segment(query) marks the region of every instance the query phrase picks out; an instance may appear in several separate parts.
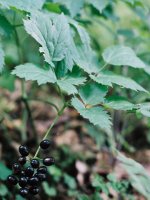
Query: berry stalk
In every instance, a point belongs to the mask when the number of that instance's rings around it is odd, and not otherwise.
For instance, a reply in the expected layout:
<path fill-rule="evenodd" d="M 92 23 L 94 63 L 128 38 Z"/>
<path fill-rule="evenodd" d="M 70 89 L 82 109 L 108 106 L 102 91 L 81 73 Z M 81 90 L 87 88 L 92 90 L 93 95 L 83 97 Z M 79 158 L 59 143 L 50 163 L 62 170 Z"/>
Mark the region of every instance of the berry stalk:
<path fill-rule="evenodd" d="M 59 118 L 62 114 L 65 108 L 67 107 L 68 103 L 65 103 L 63 106 L 58 112 L 55 118 L 54 119 L 54 120 L 50 126 L 45 134 L 45 135 L 42 140 L 45 140 L 48 136 L 51 130 L 58 120 Z M 37 158 L 38 155 L 40 150 L 40 145 L 39 145 L 35 154 L 33 158 Z"/>

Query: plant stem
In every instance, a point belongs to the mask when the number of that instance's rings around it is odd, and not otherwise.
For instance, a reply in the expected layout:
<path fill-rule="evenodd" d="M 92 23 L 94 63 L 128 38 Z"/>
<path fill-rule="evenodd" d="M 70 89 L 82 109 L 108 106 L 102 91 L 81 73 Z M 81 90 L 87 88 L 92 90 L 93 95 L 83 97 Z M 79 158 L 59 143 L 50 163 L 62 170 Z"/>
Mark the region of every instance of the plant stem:
<path fill-rule="evenodd" d="M 65 104 L 65 99 L 63 94 L 62 91 L 58 85 L 58 89 L 59 93 L 60 94 L 63 101 Z"/>
<path fill-rule="evenodd" d="M 69 103 L 65 103 L 61 109 L 59 111 L 54 119 L 52 123 L 45 134 L 42 140 L 45 140 L 48 136 L 51 130 L 58 120 L 59 118 L 62 114 L 64 110 L 68 104 Z M 34 156 L 35 159 L 38 155 L 40 150 L 40 146 L 38 146 L 38 148 Z"/>

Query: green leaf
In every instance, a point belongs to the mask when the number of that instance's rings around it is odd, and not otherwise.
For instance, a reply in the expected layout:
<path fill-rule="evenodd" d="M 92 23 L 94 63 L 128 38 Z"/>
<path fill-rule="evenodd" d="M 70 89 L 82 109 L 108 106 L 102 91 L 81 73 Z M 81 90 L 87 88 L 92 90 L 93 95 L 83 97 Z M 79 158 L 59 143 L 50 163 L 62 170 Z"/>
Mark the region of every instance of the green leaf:
<path fill-rule="evenodd" d="M 103 72 L 99 73 L 96 77 L 95 75 L 90 75 L 91 78 L 98 83 L 102 84 L 103 85 L 107 85 L 111 87 L 113 83 L 128 89 L 131 89 L 135 91 L 139 91 L 148 92 L 145 89 L 133 80 L 129 78 L 123 77 L 125 76 L 116 75 L 110 72 Z"/>
<path fill-rule="evenodd" d="M 78 86 L 84 84 L 84 83 L 86 80 L 86 78 L 82 76 L 80 70 L 78 68 L 74 67 L 72 72 L 68 73 L 65 77 L 63 77 L 59 80 L 57 80 L 57 83 L 61 89 L 70 95 L 71 94 L 73 94 L 78 93 L 78 92 L 75 86 Z"/>
<path fill-rule="evenodd" d="M 109 193 L 109 189 L 107 185 L 104 181 L 104 179 L 100 176 L 96 174 L 93 179 L 92 182 L 92 186 L 98 189 L 98 190 L 102 190 L 104 193 L 108 195 Z"/>
<path fill-rule="evenodd" d="M 11 35 L 13 31 L 13 27 L 12 26 L 9 22 L 5 17 L 6 16 L 0 15 L 0 35 L 5 36 L 7 37 Z"/>
<path fill-rule="evenodd" d="M 142 3 L 142 1 L 140 0 L 122 0 L 133 5 L 136 3 Z"/>
<path fill-rule="evenodd" d="M 23 10 L 29 12 L 33 12 L 33 11 L 41 9 L 43 5 L 45 0 L 26 0 L 26 2 L 25 2 L 21 0 L 7 0 L 3 1 L 5 0 L 0 0 L 0 5 L 1 3 L 2 7 L 7 8 L 13 7 L 19 9 L 19 10 Z"/>
<path fill-rule="evenodd" d="M 71 59 L 69 55 L 69 57 L 65 58 L 70 52 L 69 48 L 71 48 L 72 44 L 71 36 L 70 31 L 69 25 L 66 18 L 63 14 L 59 15 L 56 15 L 53 19 L 48 15 L 38 12 L 29 19 L 24 21 L 25 28 L 28 33 L 41 45 L 40 50 L 41 53 L 43 53 L 46 62 L 50 64 L 52 67 L 56 67 L 55 66 L 53 62 L 60 61 L 66 58 L 68 60 L 69 59 Z M 70 65 L 70 60 L 68 61 Z M 72 69 L 72 66 L 69 67 Z"/>
<path fill-rule="evenodd" d="M 63 80 L 58 80 L 57 83 L 61 90 L 62 90 L 68 94 L 69 95 L 74 94 L 78 92 L 76 88 L 69 80 L 65 79 Z"/>
<path fill-rule="evenodd" d="M 66 77 L 60 80 L 57 80 L 57 83 L 61 89 L 70 95 L 73 94 L 78 93 L 78 92 L 75 86 L 77 86 L 83 84 L 86 80 L 86 78 L 82 77 L 76 78 Z"/>
<path fill-rule="evenodd" d="M 0 77 L 0 87 L 8 89 L 10 91 L 14 91 L 15 87 L 15 77 L 10 74 L 10 71 L 4 71 Z"/>
<path fill-rule="evenodd" d="M 76 50 L 74 54 L 75 54 L 75 59 L 74 59 L 77 65 L 81 68 L 86 72 L 90 73 L 94 72 L 98 72 L 99 70 L 98 60 L 94 51 L 91 49 L 90 44 L 90 38 L 86 30 L 75 21 L 71 19 L 69 22 L 76 30 L 80 38 L 81 43 Z"/>
<path fill-rule="evenodd" d="M 95 73 L 99 71 L 100 69 L 97 57 L 94 51 L 91 49 L 90 44 L 90 38 L 88 34 L 85 29 L 81 26 L 75 21 L 73 20 L 69 20 L 70 24 L 74 26 L 78 33 L 81 41 L 81 45 L 77 47 L 78 52 L 76 53 L 75 60 L 76 64 L 86 72 L 89 73 L 95 72 Z"/>
<path fill-rule="evenodd" d="M 108 5 L 109 1 L 110 0 L 86 0 L 88 4 L 89 3 L 90 4 L 95 8 L 101 13 L 102 13 L 103 9 Z"/>
<path fill-rule="evenodd" d="M 57 195 L 57 192 L 55 188 L 50 186 L 49 185 L 47 182 L 45 182 L 42 184 L 45 192 L 48 196 L 53 196 L 53 197 Z"/>
<path fill-rule="evenodd" d="M 107 87 L 101 85 L 94 82 L 95 83 L 89 83 L 81 87 L 80 86 L 79 93 L 79 94 L 82 99 L 84 103 L 85 104 L 94 105 L 104 102 L 104 97 L 106 96 L 107 92 L 108 92 Z"/>
<path fill-rule="evenodd" d="M 150 75 L 150 66 L 148 65 L 146 65 L 144 69 L 145 72 L 149 75 Z"/>
<path fill-rule="evenodd" d="M 48 70 L 43 69 L 38 67 L 35 65 L 31 63 L 25 63 L 27 64 L 20 65 L 16 67 L 15 68 L 12 72 L 11 74 L 18 76 L 20 78 L 25 78 L 25 80 L 33 80 L 37 81 L 39 85 L 47 83 L 52 83 L 56 82 L 56 77 L 54 73 L 51 68 Z"/>
<path fill-rule="evenodd" d="M 100 107 L 96 107 L 86 108 L 82 102 L 78 99 L 77 98 L 73 98 L 72 100 L 72 104 L 75 109 L 80 113 L 80 115 L 87 119 L 92 123 L 95 125 L 98 125 L 100 128 L 105 130 L 109 132 L 110 130 L 111 124 L 110 117 L 107 113 L 107 112 L 103 110 L 103 108 L 99 106 Z"/>
<path fill-rule="evenodd" d="M 75 61 L 78 57 L 78 54 L 77 49 L 73 40 L 74 39 L 70 37 L 70 42 L 69 47 L 66 53 L 64 61 L 67 68 L 71 71 L 74 65 Z"/>
<path fill-rule="evenodd" d="M 106 135 L 101 132 L 98 127 L 96 127 L 91 124 L 86 124 L 85 127 L 87 131 L 88 135 L 89 135 L 93 138 L 96 143 L 98 148 L 102 148 L 100 147 L 103 146 L 105 142 L 106 138 Z"/>
<path fill-rule="evenodd" d="M 97 73 L 100 69 L 100 67 L 98 63 L 98 60 L 94 51 L 90 48 L 86 48 L 85 46 L 80 46 L 82 47 L 78 47 L 78 51 L 79 57 L 75 60 L 77 65 L 81 68 L 86 72 L 90 74 L 93 73 Z"/>
<path fill-rule="evenodd" d="M 100 195 L 100 193 L 96 191 L 93 196 L 93 200 L 103 200 Z"/>
<path fill-rule="evenodd" d="M 0 163 L 0 180 L 1 180 L 5 181 L 7 178 L 7 176 L 11 174 L 11 170 L 9 170 L 1 161 Z"/>
<path fill-rule="evenodd" d="M 80 11 L 82 8 L 84 4 L 84 0 L 79 0 L 73 1 L 75 0 L 53 0 L 53 2 L 58 3 L 60 3 L 62 5 L 66 6 L 66 7 L 69 12 L 71 16 L 72 17 L 76 16 Z"/>
<path fill-rule="evenodd" d="M 116 178 L 115 174 L 112 173 L 107 175 L 107 179 L 112 182 L 117 182 L 117 178 Z"/>
<path fill-rule="evenodd" d="M 2 72 L 4 65 L 4 52 L 0 44 L 0 72 Z"/>
<path fill-rule="evenodd" d="M 55 166 L 52 166 L 48 168 L 48 172 L 53 178 L 55 182 L 59 182 L 61 179 L 63 174 L 62 173 L 61 169 L 59 169 L 59 168 Z"/>
<path fill-rule="evenodd" d="M 6 186 L 2 184 L 0 186 L 0 197 L 6 196 L 8 194 L 8 190 Z"/>
<path fill-rule="evenodd" d="M 113 65 L 119 65 L 117 66 L 123 65 L 130 66 L 136 68 L 145 68 L 145 63 L 144 65 L 143 61 L 138 58 L 133 50 L 129 47 L 117 45 L 117 46 L 108 47 L 107 50 L 106 48 L 102 55 L 104 60 L 105 60 L 106 63 Z"/>
<path fill-rule="evenodd" d="M 91 43 L 90 38 L 85 28 L 81 26 L 74 20 L 70 19 L 69 22 L 76 30 L 78 34 L 80 37 L 81 42 L 84 47 L 88 49 L 90 48 L 90 41 Z"/>
<path fill-rule="evenodd" d="M 19 195 L 16 195 L 16 200 L 24 200 L 24 198 Z"/>
<path fill-rule="evenodd" d="M 121 163 L 121 164 L 125 170 L 126 170 L 130 177 L 132 186 L 147 198 L 149 199 L 150 195 L 150 186 L 149 188 L 150 182 L 150 177 L 148 173 L 146 171 L 142 165 L 135 161 L 131 159 L 126 157 L 122 154 L 118 152 L 118 154 L 117 158 Z"/>
<path fill-rule="evenodd" d="M 135 106 L 137 105 L 135 105 L 123 98 L 116 96 L 113 97 L 112 95 L 112 97 L 106 100 L 104 104 L 106 107 L 111 108 L 117 110 L 122 110 L 126 111 L 127 110 L 131 110 L 137 107 Z"/>
<path fill-rule="evenodd" d="M 75 179 L 69 175 L 68 174 L 64 174 L 63 178 L 64 176 L 64 183 L 71 189 L 76 189 L 77 185 Z"/>
<path fill-rule="evenodd" d="M 137 111 L 144 115 L 144 116 L 149 117 L 150 117 L 150 103 L 141 103 L 143 104 L 139 104 L 139 108 L 140 107 Z"/>
<path fill-rule="evenodd" d="M 0 197 L 5 196 L 8 194 L 8 190 L 6 186 L 2 184 L 0 186 Z"/>
<path fill-rule="evenodd" d="M 79 195 L 78 198 L 78 200 L 90 200 L 90 198 L 86 195 Z"/>

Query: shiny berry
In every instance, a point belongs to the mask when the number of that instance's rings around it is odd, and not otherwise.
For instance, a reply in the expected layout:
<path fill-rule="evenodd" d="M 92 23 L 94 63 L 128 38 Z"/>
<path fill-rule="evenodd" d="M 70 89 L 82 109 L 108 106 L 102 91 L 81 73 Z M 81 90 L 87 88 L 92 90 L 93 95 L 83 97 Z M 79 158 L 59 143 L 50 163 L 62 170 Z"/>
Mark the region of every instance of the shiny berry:
<path fill-rule="evenodd" d="M 29 185 L 33 186 L 34 185 L 38 185 L 39 183 L 39 178 L 36 176 L 32 177 L 28 180 Z"/>
<path fill-rule="evenodd" d="M 34 169 L 33 168 L 29 166 L 29 168 L 28 166 L 25 170 L 25 175 L 29 177 L 33 177 L 32 176 L 34 173 Z"/>
<path fill-rule="evenodd" d="M 19 184 L 21 187 L 25 187 L 26 186 L 28 181 L 26 177 L 21 177 L 19 180 Z"/>
<path fill-rule="evenodd" d="M 19 161 L 20 165 L 24 165 L 26 162 L 26 157 L 21 156 L 18 158 L 18 163 Z"/>
<path fill-rule="evenodd" d="M 55 159 L 52 157 L 47 157 L 43 159 L 43 164 L 47 166 L 53 165 L 55 163 Z"/>
<path fill-rule="evenodd" d="M 14 163 L 12 166 L 12 167 L 14 174 L 19 174 L 21 171 L 21 167 L 18 163 Z"/>
<path fill-rule="evenodd" d="M 40 143 L 40 147 L 43 149 L 48 149 L 51 143 L 49 140 L 46 139 L 44 140 Z"/>
<path fill-rule="evenodd" d="M 28 156 L 29 155 L 29 151 L 27 146 L 23 145 L 22 144 L 19 148 L 19 151 L 22 156 Z"/>
<path fill-rule="evenodd" d="M 23 169 L 20 173 L 21 176 L 25 176 L 25 171 Z"/>
<path fill-rule="evenodd" d="M 39 192 L 39 188 L 35 187 L 31 187 L 33 188 L 30 188 L 30 193 L 34 195 L 37 195 Z"/>
<path fill-rule="evenodd" d="M 34 168 L 38 168 L 40 163 L 39 162 L 37 159 L 32 159 L 31 162 L 31 166 Z"/>
<path fill-rule="evenodd" d="M 47 167 L 43 166 L 42 166 L 37 169 L 37 173 L 39 173 L 46 174 L 47 172 Z"/>
<path fill-rule="evenodd" d="M 46 174 L 38 173 L 36 173 L 35 176 L 38 177 L 39 181 L 45 181 L 47 177 Z"/>
<path fill-rule="evenodd" d="M 8 184 L 15 185 L 18 183 L 17 178 L 13 175 L 9 175 L 7 179 L 8 182 L 10 183 Z"/>
<path fill-rule="evenodd" d="M 22 197 L 27 197 L 27 196 L 29 192 L 28 188 L 20 188 L 19 193 Z"/>

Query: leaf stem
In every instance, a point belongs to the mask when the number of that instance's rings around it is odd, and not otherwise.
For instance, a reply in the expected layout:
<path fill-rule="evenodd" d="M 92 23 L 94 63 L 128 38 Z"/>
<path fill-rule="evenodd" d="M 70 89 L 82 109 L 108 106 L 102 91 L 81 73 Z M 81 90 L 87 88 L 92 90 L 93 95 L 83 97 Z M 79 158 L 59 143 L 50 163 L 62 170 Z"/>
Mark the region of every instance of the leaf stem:
<path fill-rule="evenodd" d="M 97 76 L 99 73 L 100 72 L 109 64 L 107 63 L 105 63 L 96 74 Z"/>
<path fill-rule="evenodd" d="M 59 118 L 62 114 L 65 108 L 67 107 L 68 103 L 65 103 L 63 106 L 58 112 L 52 123 L 46 132 L 42 140 L 45 140 L 48 136 L 51 130 L 58 120 Z M 40 150 L 40 146 L 38 146 L 38 148 L 34 156 L 35 159 L 38 155 Z"/>

